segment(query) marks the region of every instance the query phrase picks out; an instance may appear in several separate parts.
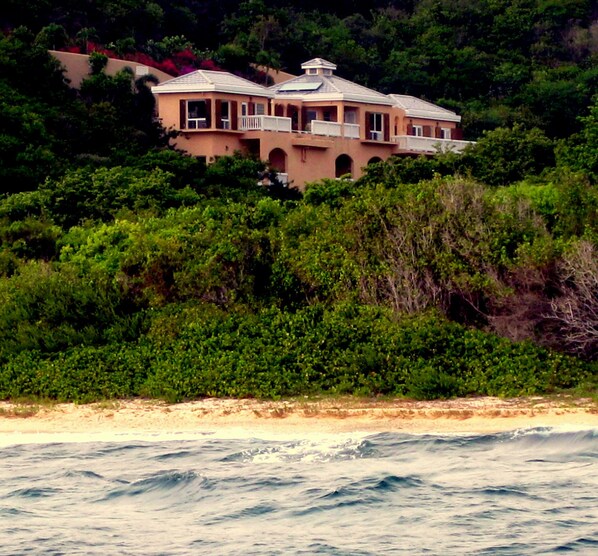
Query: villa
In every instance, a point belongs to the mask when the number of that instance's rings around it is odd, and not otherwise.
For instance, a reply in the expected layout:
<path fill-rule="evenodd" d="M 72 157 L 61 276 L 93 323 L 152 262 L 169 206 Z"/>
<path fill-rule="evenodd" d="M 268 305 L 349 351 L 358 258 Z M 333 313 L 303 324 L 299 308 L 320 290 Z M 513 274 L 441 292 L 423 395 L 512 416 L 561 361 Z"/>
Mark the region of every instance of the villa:
<path fill-rule="evenodd" d="M 459 152 L 470 143 L 461 139 L 460 116 L 451 111 L 414 97 L 396 94 L 386 95 L 334 75 L 336 65 L 320 57 L 301 64 L 304 74 L 269 87 L 264 87 L 227 72 L 200 70 L 163 82 L 152 88 L 157 100 L 158 115 L 163 125 L 181 132 L 176 139 L 177 147 L 195 156 L 202 157 L 209 163 L 219 157 L 241 151 L 267 161 L 283 181 L 302 187 L 304 183 L 320 179 L 347 176 L 358 178 L 367 164 L 398 155 L 417 155 L 449 150 Z"/>

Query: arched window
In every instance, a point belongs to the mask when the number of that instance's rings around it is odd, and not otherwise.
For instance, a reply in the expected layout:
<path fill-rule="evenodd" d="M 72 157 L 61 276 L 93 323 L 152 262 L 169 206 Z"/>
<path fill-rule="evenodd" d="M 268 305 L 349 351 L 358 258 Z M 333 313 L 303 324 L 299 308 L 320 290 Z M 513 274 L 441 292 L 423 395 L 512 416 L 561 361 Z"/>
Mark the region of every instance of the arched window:
<path fill-rule="evenodd" d="M 285 173 L 287 165 L 287 156 L 284 150 L 280 148 L 274 148 L 270 153 L 268 159 L 271 167 L 278 172 Z"/>
<path fill-rule="evenodd" d="M 372 157 L 368 162 L 368 165 L 373 164 L 379 163 L 383 161 L 382 160 L 380 157 L 374 156 L 376 157 Z"/>
<path fill-rule="evenodd" d="M 335 177 L 338 178 L 348 175 L 351 177 L 353 176 L 353 161 L 350 156 L 343 154 L 338 156 L 335 163 Z"/>

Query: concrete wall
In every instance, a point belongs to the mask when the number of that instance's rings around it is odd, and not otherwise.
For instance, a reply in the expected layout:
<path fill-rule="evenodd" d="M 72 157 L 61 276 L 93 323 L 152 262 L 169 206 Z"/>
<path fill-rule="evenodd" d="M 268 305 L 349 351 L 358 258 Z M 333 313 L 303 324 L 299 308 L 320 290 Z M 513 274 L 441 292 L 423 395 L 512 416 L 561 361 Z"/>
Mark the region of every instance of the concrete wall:
<path fill-rule="evenodd" d="M 89 55 L 50 50 L 50 54 L 60 61 L 65 70 L 65 75 L 70 81 L 71 88 L 79 88 L 83 79 L 90 76 Z M 114 75 L 126 67 L 128 67 L 135 72 L 144 71 L 147 67 L 147 72 L 156 77 L 160 83 L 172 79 L 173 76 L 154 68 L 135 62 L 109 58 L 105 72 L 109 75 Z"/>

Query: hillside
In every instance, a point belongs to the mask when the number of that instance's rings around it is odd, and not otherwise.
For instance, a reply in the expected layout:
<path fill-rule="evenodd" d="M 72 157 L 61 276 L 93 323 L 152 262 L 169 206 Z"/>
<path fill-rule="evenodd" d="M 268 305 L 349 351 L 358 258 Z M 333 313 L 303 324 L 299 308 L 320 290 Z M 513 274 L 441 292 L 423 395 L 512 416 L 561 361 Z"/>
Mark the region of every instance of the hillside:
<path fill-rule="evenodd" d="M 343 3 L 342 13 L 326 3 L 244 2 L 98 2 L 91 5 L 33 2 L 27 11 L 10 0 L 0 19 L 4 30 L 0 48 L 0 399 L 43 398 L 71 401 L 140 396 L 179 400 L 210 396 L 275 398 L 323 393 L 404 396 L 423 399 L 476 395 L 529 395 L 569 389 L 595 392 L 598 349 L 598 130 L 596 2 L 523 0 L 500 3 L 433 0 L 388 3 Z M 208 166 L 168 147 L 171 133 L 154 121 L 150 78 L 136 79 L 125 70 L 110 77 L 103 72 L 107 60 L 103 52 L 173 64 L 179 72 L 209 65 L 251 76 L 254 61 L 294 71 L 299 61 L 318 54 L 335 60 L 350 79 L 387 91 L 415 94 L 463 113 L 466 134 L 479 140 L 460 157 L 450 153 L 428 158 L 396 158 L 369 167 L 360 181 L 324 180 L 309 185 L 303 195 L 292 188 L 258 186 L 256 176 L 265 163 L 235 155 Z M 48 48 L 90 50 L 92 74 L 77 91 L 70 87 Z"/>

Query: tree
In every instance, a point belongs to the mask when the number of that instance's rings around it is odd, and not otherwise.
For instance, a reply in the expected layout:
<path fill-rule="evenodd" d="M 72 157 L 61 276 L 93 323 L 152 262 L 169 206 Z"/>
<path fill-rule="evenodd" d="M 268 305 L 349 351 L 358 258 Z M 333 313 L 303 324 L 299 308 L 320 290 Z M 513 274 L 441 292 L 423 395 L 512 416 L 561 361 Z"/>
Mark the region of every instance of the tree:
<path fill-rule="evenodd" d="M 68 40 L 68 36 L 63 26 L 53 23 L 52 23 L 41 29 L 35 39 L 35 44 L 47 49 L 51 49 L 56 50 L 61 48 L 67 44 Z"/>
<path fill-rule="evenodd" d="M 462 171 L 470 171 L 473 176 L 490 185 L 504 185 L 516 182 L 530 175 L 537 175 L 546 168 L 554 166 L 554 144 L 541 130 L 536 128 L 528 130 L 517 124 L 510 129 L 506 128 L 498 128 L 492 131 L 486 132 L 478 142 L 467 149 L 459 165 Z"/>
<path fill-rule="evenodd" d="M 559 270 L 562 286 L 561 295 L 551 302 L 552 311 L 551 318 L 557 322 L 565 340 L 570 349 L 590 359 L 595 359 L 598 354 L 598 250 L 593 242 L 586 239 L 575 243 L 559 265 Z"/>
<path fill-rule="evenodd" d="M 594 97 L 594 103 L 590 108 L 590 112 L 588 116 L 578 118 L 583 126 L 581 132 L 573 136 L 563 143 L 558 150 L 557 154 L 559 165 L 566 166 L 574 170 L 582 171 L 587 174 L 594 183 L 598 182 L 598 95 Z"/>

